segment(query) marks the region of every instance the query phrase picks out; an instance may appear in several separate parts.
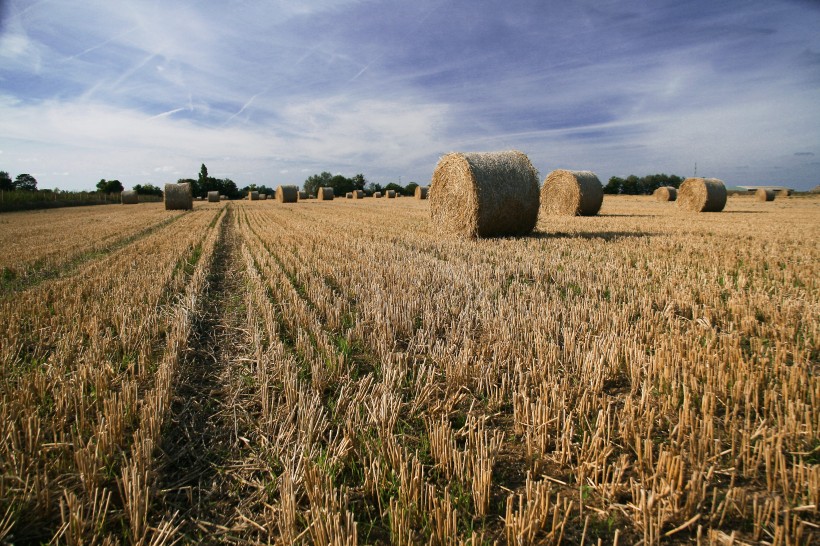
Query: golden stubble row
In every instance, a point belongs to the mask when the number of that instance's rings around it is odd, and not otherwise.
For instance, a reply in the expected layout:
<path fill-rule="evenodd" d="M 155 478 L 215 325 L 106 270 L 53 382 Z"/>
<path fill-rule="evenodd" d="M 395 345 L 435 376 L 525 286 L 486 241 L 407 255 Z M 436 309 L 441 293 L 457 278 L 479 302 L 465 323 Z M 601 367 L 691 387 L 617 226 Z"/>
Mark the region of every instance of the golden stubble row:
<path fill-rule="evenodd" d="M 15 514 L 10 531 L 12 537 L 62 540 L 72 543 L 102 541 L 119 527 L 127 526 L 134 544 L 146 539 L 151 532 L 146 517 L 152 460 L 167 410 L 176 363 L 187 346 L 188 326 L 215 241 L 216 228 L 211 225 L 222 212 L 215 209 L 185 215 L 170 224 L 100 259 L 85 264 L 69 277 L 40 284 L 0 300 L 2 323 L 2 435 L 6 440 L 1 451 L 3 509 Z M 138 215 L 130 220 L 138 225 L 146 219 Z"/>
<path fill-rule="evenodd" d="M 297 283 L 301 292 L 281 295 L 308 302 L 290 324 L 321 336 L 334 329 L 382 365 L 382 378 L 371 387 L 386 400 L 400 400 L 392 408 L 399 421 L 427 414 L 485 419 L 492 433 L 504 433 L 504 463 L 575 488 L 576 525 L 580 526 L 585 504 L 596 518 L 624 518 L 626 531 L 653 543 L 671 531 L 679 533 L 700 524 L 702 533 L 726 523 L 728 511 L 734 521 L 753 520 L 760 535 L 806 536 L 816 515 L 818 472 L 812 455 L 818 432 L 816 360 L 818 332 L 816 202 L 808 200 L 772 211 L 741 200 L 722 214 L 698 218 L 667 212 L 644 198 L 616 199 L 600 218 L 543 220 L 535 236 L 523 239 L 462 242 L 439 238 L 429 225 L 425 203 L 311 204 L 300 207 L 249 208 L 246 214 L 247 237 L 259 259 L 272 260 L 283 270 L 275 284 Z M 774 512 L 752 507 L 778 503 L 798 509 L 794 526 Z M 473 491 L 469 517 L 481 517 L 482 495 Z M 316 388 L 332 385 L 338 375 L 318 381 L 310 374 Z M 472 479 L 466 465 L 459 478 L 467 487 Z M 339 309 L 345 309 L 347 327 L 340 329 Z M 401 439 L 387 422 L 383 435 Z M 438 461 L 432 466 L 443 472 L 449 463 Z M 793 231 L 777 230 L 784 219 Z M 503 496 L 503 482 L 493 492 Z"/>

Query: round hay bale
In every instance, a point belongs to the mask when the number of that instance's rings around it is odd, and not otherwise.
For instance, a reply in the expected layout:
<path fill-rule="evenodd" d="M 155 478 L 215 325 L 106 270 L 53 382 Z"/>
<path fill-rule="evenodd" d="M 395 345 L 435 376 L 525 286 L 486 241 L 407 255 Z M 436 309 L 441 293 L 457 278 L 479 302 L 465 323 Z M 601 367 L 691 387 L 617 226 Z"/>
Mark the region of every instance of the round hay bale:
<path fill-rule="evenodd" d="M 687 178 L 681 185 L 678 191 L 677 205 L 683 209 L 695 212 L 721 212 L 725 206 L 727 198 L 727 192 L 724 184 L 721 180 L 712 178 Z"/>
<path fill-rule="evenodd" d="M 278 202 L 285 203 L 295 203 L 298 201 L 299 191 L 297 186 L 292 185 L 282 186 L 284 185 L 279 185 L 276 190 L 276 198 Z"/>
<path fill-rule="evenodd" d="M 138 204 L 138 195 L 136 191 L 132 190 L 124 190 L 121 194 L 121 200 L 122 204 Z"/>
<path fill-rule="evenodd" d="M 538 192 L 538 173 L 524 153 L 517 151 L 480 153 L 453 153 L 443 156 L 439 161 L 433 174 L 429 193 L 432 221 L 441 231 L 465 237 L 517 236 L 529 234 L 537 222 L 539 197 Z"/>
<path fill-rule="evenodd" d="M 264 193 L 260 193 L 260 197 L 259 195 L 260 200 L 266 200 L 270 198 L 270 197 L 268 194 Z"/>
<path fill-rule="evenodd" d="M 790 189 L 780 189 L 782 190 L 777 190 L 776 193 L 778 197 L 788 197 L 792 195 L 792 190 Z"/>
<path fill-rule="evenodd" d="M 307 192 L 305 191 L 299 191 L 298 194 L 297 199 L 300 201 L 309 199 L 309 196 Z"/>
<path fill-rule="evenodd" d="M 677 199 L 677 189 L 671 186 L 661 186 L 654 191 L 653 195 L 657 201 L 665 202 L 674 201 Z"/>
<path fill-rule="evenodd" d="M 386 190 L 386 192 L 385 193 L 387 198 L 395 198 L 396 196 L 396 191 L 394 190 Z"/>
<path fill-rule="evenodd" d="M 248 194 L 248 200 L 259 200 L 260 196 L 259 191 L 249 191 Z"/>
<path fill-rule="evenodd" d="M 191 210 L 193 207 L 193 201 L 190 184 L 186 183 L 177 184 L 173 183 L 165 184 L 164 201 L 166 210 Z"/>
<path fill-rule="evenodd" d="M 218 191 L 209 191 L 207 195 L 208 199 L 208 202 L 219 202 L 220 200 L 220 196 Z"/>
<path fill-rule="evenodd" d="M 363 190 L 353 190 L 352 195 L 353 199 L 362 199 L 366 196 L 365 195 Z"/>
<path fill-rule="evenodd" d="M 597 215 L 601 207 L 603 199 L 603 188 L 597 176 L 589 171 L 574 171 L 559 169 L 551 172 L 545 180 L 540 192 L 540 211 L 545 214 L 572 216 L 592 216 Z"/>
<path fill-rule="evenodd" d="M 373 195 L 374 198 L 380 198 L 382 197 L 382 193 L 377 191 L 378 192 L 374 192 Z"/>
<path fill-rule="evenodd" d="M 755 195 L 757 200 L 760 201 L 766 202 L 775 200 L 776 194 L 774 190 L 760 188 L 756 190 Z"/>
<path fill-rule="evenodd" d="M 222 201 L 226 200 L 229 198 L 225 195 L 220 195 L 219 197 L 221 202 Z"/>
<path fill-rule="evenodd" d="M 421 200 L 427 199 L 428 197 L 428 192 L 429 188 L 427 187 L 421 186 L 417 186 L 415 189 L 415 198 Z"/>
<path fill-rule="evenodd" d="M 353 199 L 353 193 L 351 192 L 347 192 L 345 195 L 346 198 L 349 199 Z"/>
<path fill-rule="evenodd" d="M 321 187 L 318 189 L 317 196 L 318 200 L 323 201 L 330 200 L 334 200 L 334 192 L 333 188 L 329 187 Z"/>

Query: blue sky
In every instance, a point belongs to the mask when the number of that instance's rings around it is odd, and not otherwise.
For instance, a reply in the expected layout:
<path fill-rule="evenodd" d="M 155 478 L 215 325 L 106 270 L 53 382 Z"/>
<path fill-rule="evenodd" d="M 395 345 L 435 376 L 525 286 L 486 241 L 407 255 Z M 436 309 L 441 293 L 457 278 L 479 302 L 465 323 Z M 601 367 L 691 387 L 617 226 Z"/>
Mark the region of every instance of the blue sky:
<path fill-rule="evenodd" d="M 527 153 L 543 178 L 555 168 L 594 170 L 600 178 L 662 172 L 691 176 L 696 162 L 699 175 L 722 178 L 727 184 L 783 184 L 806 190 L 820 183 L 820 2 L 795 0 L 695 1 L 430 1 L 315 0 L 302 2 L 146 0 L 0 0 L 0 171 L 34 174 L 42 188 L 92 189 L 100 178 L 121 180 L 126 187 L 196 176 L 203 161 L 213 176 L 229 177 L 239 184 L 299 184 L 321 170 L 350 176 L 361 172 L 371 182 L 428 182 L 439 156 L 449 152 L 518 149 Z"/>

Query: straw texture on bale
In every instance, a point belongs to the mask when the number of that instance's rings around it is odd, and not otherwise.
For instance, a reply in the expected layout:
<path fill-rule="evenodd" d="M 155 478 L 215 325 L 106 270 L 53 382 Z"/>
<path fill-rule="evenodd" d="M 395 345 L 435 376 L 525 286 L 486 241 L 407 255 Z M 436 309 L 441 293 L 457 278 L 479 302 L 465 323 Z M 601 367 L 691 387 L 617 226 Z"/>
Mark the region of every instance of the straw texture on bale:
<path fill-rule="evenodd" d="M 518 236 L 530 233 L 537 222 L 539 197 L 538 190 L 538 174 L 525 154 L 518 151 L 480 153 L 452 153 L 444 156 L 439 160 L 432 177 L 429 194 L 432 221 L 441 231 L 464 237 Z"/>
<path fill-rule="evenodd" d="M 681 185 L 678 191 L 677 205 L 683 209 L 695 212 L 718 212 L 722 211 L 726 204 L 727 196 L 727 192 L 724 184 L 721 180 L 712 178 L 687 178 Z"/>
<path fill-rule="evenodd" d="M 251 200 L 259 200 L 259 198 L 260 196 L 258 191 L 249 191 L 248 195 L 248 199 Z"/>
<path fill-rule="evenodd" d="M 289 185 L 285 186 L 281 185 L 276 188 L 276 198 L 278 202 L 285 203 L 294 203 L 298 201 L 299 193 L 298 187 L 293 185 Z"/>
<path fill-rule="evenodd" d="M 386 197 L 389 198 L 395 198 L 396 196 L 396 191 L 394 190 L 386 190 Z"/>
<path fill-rule="evenodd" d="M 354 190 L 352 193 L 353 198 L 356 199 L 362 199 L 366 196 L 365 195 L 363 190 Z"/>
<path fill-rule="evenodd" d="M 305 191 L 299 191 L 298 194 L 298 200 L 307 200 L 309 197 L 307 192 Z"/>
<path fill-rule="evenodd" d="M 674 201 L 677 199 L 677 189 L 673 187 L 669 186 L 661 186 L 654 191 L 653 195 L 657 201 L 665 202 Z"/>
<path fill-rule="evenodd" d="M 121 200 L 122 204 L 138 204 L 138 195 L 136 191 L 132 190 L 126 190 L 121 193 Z"/>
<path fill-rule="evenodd" d="M 334 192 L 333 188 L 329 187 L 321 187 L 318 189 L 317 196 L 318 200 L 334 200 Z"/>
<path fill-rule="evenodd" d="M 540 211 L 545 214 L 572 216 L 592 216 L 597 215 L 601 207 L 603 199 L 603 188 L 597 176 L 589 171 L 574 171 L 559 169 L 551 172 L 545 180 L 540 193 Z"/>
<path fill-rule="evenodd" d="M 421 200 L 427 199 L 428 197 L 428 187 L 421 186 L 417 186 L 415 189 L 415 198 Z"/>
<path fill-rule="evenodd" d="M 758 201 L 762 201 L 766 202 L 775 200 L 776 194 L 774 190 L 768 190 L 763 188 L 756 190 L 756 197 Z"/>
<path fill-rule="evenodd" d="M 382 193 L 377 191 L 378 192 L 374 192 L 373 195 L 374 198 L 380 198 L 382 197 Z"/>
<path fill-rule="evenodd" d="M 186 183 L 177 184 L 173 183 L 165 184 L 164 201 L 166 210 L 191 210 L 193 207 L 193 201 L 190 184 Z"/>
<path fill-rule="evenodd" d="M 220 196 L 218 192 L 219 191 L 209 191 L 208 194 L 208 201 L 211 202 L 219 202 L 220 200 Z"/>

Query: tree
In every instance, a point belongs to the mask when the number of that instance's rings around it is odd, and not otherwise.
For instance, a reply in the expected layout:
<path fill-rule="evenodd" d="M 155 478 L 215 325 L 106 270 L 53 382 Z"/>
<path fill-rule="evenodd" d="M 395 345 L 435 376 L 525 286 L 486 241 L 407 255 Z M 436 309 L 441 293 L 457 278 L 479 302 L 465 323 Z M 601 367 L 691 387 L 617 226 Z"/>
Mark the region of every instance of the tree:
<path fill-rule="evenodd" d="M 30 174 L 25 173 L 17 176 L 14 183 L 16 190 L 31 191 L 37 191 L 37 180 Z"/>
<path fill-rule="evenodd" d="M 104 193 L 108 194 L 113 193 L 121 193 L 124 189 L 122 183 L 118 180 L 114 180 L 106 181 L 105 179 L 101 179 L 96 186 L 98 191 Z"/>
<path fill-rule="evenodd" d="M 415 195 L 415 191 L 419 184 L 415 182 L 409 182 L 403 191 L 404 195 L 410 196 L 414 196 Z"/>
<path fill-rule="evenodd" d="M 133 187 L 133 189 L 136 193 L 140 195 L 154 195 L 162 197 L 163 193 L 160 188 L 150 184 L 140 185 L 138 184 Z"/>
<path fill-rule="evenodd" d="M 620 177 L 612 176 L 609 180 L 607 184 L 603 189 L 604 194 L 620 194 L 624 180 Z"/>
<path fill-rule="evenodd" d="M 362 190 L 366 187 L 367 182 L 363 174 L 360 173 L 355 175 L 350 179 L 353 184 L 354 189 L 358 190 Z"/>
<path fill-rule="evenodd" d="M 8 172 L 0 171 L 0 190 L 5 191 L 11 191 L 15 189 L 14 183 L 10 176 Z"/>
<path fill-rule="evenodd" d="M 303 190 L 312 195 L 316 195 L 319 187 L 327 187 L 332 177 L 331 173 L 327 172 L 323 172 L 320 174 L 313 175 L 307 178 L 303 184 Z"/>

